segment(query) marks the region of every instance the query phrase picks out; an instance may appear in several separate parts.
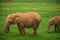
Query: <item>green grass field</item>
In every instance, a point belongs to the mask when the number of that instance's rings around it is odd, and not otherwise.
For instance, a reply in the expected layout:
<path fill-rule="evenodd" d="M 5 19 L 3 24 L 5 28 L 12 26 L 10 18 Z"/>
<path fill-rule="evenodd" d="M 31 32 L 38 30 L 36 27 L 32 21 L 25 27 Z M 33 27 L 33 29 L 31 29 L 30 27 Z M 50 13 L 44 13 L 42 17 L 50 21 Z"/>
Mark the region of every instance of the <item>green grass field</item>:
<path fill-rule="evenodd" d="M 1 7 L 0 5 L 0 40 L 60 40 L 60 33 L 55 33 L 54 31 L 54 27 L 52 26 L 50 30 L 51 33 L 47 33 L 48 23 L 48 19 L 49 19 L 54 16 L 60 15 L 60 4 L 52 3 L 0 3 Z M 11 25 L 9 31 L 10 29 L 9 33 L 5 33 L 3 27 L 4 29 L 5 20 L 7 16 L 7 15 L 18 12 L 32 12 L 30 11 L 35 12 L 37 12 L 40 16 L 41 14 L 42 19 L 42 23 L 39 25 L 38 30 L 38 35 L 35 37 L 32 36 L 32 32 L 33 32 L 32 28 L 28 29 L 26 29 L 27 35 L 26 37 L 22 36 L 19 35 L 19 31 L 17 27 L 17 25 Z"/>

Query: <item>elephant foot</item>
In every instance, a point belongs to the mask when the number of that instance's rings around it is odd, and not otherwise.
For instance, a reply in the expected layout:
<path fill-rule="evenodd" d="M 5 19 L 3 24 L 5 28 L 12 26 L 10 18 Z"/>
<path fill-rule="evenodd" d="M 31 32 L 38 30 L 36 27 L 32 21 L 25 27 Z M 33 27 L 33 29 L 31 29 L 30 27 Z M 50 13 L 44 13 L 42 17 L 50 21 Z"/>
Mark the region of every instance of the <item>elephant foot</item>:
<path fill-rule="evenodd" d="M 22 35 L 26 37 L 26 33 L 25 33 Z"/>
<path fill-rule="evenodd" d="M 19 34 L 22 35 L 24 34 Z"/>
<path fill-rule="evenodd" d="M 28 35 L 25 34 L 24 36 L 26 37 Z"/>
<path fill-rule="evenodd" d="M 51 32 L 46 32 L 49 33 Z"/>
<path fill-rule="evenodd" d="M 55 32 L 57 32 L 56 30 Z"/>
<path fill-rule="evenodd" d="M 22 35 L 18 34 L 19 37 Z"/>
<path fill-rule="evenodd" d="M 20 34 L 17 36 L 26 36 L 26 34 Z"/>
<path fill-rule="evenodd" d="M 37 36 L 37 34 L 35 33 L 33 33 L 33 36 Z"/>
<path fill-rule="evenodd" d="M 48 30 L 47 33 L 50 33 Z"/>
<path fill-rule="evenodd" d="M 57 31 L 60 33 L 60 30 Z"/>
<path fill-rule="evenodd" d="M 60 31 L 54 31 L 59 33 L 60 33 Z"/>
<path fill-rule="evenodd" d="M 60 31 L 54 31 L 59 33 L 60 33 Z"/>

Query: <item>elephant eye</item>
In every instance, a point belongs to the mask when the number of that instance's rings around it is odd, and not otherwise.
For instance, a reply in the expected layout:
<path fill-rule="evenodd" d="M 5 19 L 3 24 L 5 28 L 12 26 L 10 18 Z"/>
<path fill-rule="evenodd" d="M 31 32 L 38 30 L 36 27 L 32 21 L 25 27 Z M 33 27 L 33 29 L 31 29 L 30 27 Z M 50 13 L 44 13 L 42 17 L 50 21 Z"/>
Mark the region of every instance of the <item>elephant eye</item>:
<path fill-rule="evenodd" d="M 54 21 L 55 20 L 51 21 L 54 22 Z"/>

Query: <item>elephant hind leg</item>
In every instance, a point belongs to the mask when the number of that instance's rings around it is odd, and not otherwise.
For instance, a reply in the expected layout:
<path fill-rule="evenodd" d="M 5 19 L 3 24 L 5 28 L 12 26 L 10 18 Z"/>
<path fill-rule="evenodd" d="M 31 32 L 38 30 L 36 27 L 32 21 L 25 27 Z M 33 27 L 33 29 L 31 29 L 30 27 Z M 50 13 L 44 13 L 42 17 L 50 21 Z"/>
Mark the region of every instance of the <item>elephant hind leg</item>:
<path fill-rule="evenodd" d="M 18 30 L 19 28 L 20 35 L 23 35 L 22 30 L 20 28 L 19 24 L 17 24 L 18 26 Z"/>
<path fill-rule="evenodd" d="M 35 28 L 33 28 L 33 36 L 36 36 L 37 34 L 37 29 Z"/>
<path fill-rule="evenodd" d="M 37 30 L 40 22 L 36 20 L 33 25 L 33 36 L 37 36 Z"/>
<path fill-rule="evenodd" d="M 37 36 L 37 32 L 38 26 L 34 25 L 33 30 L 33 36 Z"/>

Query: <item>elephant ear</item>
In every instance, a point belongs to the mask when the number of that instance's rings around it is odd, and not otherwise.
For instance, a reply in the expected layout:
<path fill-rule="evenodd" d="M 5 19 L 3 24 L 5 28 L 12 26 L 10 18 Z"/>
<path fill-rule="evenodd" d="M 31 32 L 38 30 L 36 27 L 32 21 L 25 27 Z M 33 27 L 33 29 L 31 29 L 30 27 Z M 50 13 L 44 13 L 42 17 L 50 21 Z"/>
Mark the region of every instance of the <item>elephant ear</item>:
<path fill-rule="evenodd" d="M 57 22 L 57 21 L 56 17 L 53 17 L 52 20 L 53 24 L 56 24 Z"/>
<path fill-rule="evenodd" d="M 17 17 L 16 19 L 15 17 L 15 22 L 13 23 L 19 23 L 23 21 L 23 18 L 19 17 Z"/>
<path fill-rule="evenodd" d="M 57 23 L 57 19 L 55 19 L 55 25 Z"/>
<path fill-rule="evenodd" d="M 15 19 L 14 23 L 18 23 L 19 22 L 19 18 L 15 18 Z"/>
<path fill-rule="evenodd" d="M 56 21 L 54 17 L 49 20 L 49 24 L 53 25 L 51 24 L 55 24 Z"/>

